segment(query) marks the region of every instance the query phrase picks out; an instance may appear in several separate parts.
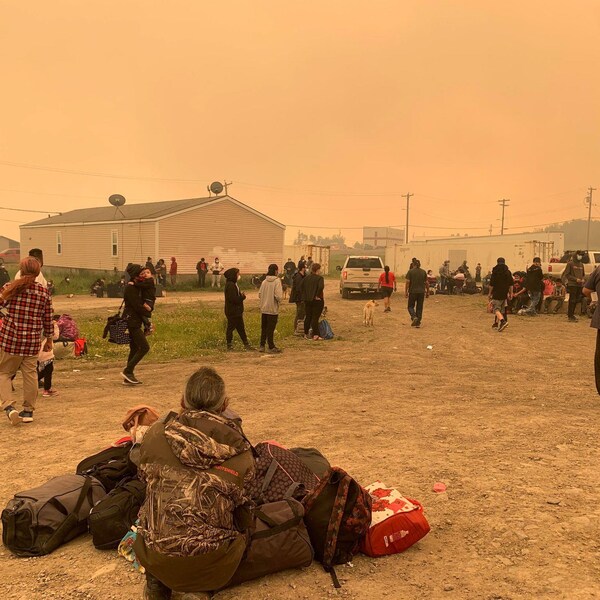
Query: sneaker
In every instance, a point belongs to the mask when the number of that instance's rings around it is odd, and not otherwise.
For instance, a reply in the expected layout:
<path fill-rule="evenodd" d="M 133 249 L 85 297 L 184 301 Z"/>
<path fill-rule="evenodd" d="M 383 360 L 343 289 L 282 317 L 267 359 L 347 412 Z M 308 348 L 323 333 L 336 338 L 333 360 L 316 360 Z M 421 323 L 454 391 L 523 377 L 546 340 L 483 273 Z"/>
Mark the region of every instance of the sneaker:
<path fill-rule="evenodd" d="M 578 322 L 578 321 L 577 317 L 573 316 L 572 317 L 568 317 L 568 321 L 571 322 Z"/>
<path fill-rule="evenodd" d="M 264 345 L 260 345 L 259 348 L 259 352 L 264 353 L 265 351 L 265 347 Z"/>
<path fill-rule="evenodd" d="M 244 349 L 247 351 L 255 351 L 255 348 L 249 343 L 245 344 L 244 345 Z"/>
<path fill-rule="evenodd" d="M 18 415 L 18 419 L 19 417 L 23 423 L 29 423 L 33 422 L 33 412 L 31 411 L 22 410 Z"/>
<path fill-rule="evenodd" d="M 21 422 L 19 416 L 18 412 L 16 410 L 13 406 L 8 406 L 5 410 L 5 412 L 8 418 L 13 425 L 17 425 Z"/>
<path fill-rule="evenodd" d="M 43 397 L 55 397 L 59 395 L 59 392 L 55 390 L 51 389 L 49 390 L 44 390 L 42 394 Z"/>
<path fill-rule="evenodd" d="M 282 353 L 282 351 L 281 349 L 277 347 L 272 347 L 274 348 L 269 348 L 267 351 L 268 354 L 277 354 Z"/>
<path fill-rule="evenodd" d="M 503 319 L 500 323 L 498 327 L 498 332 L 500 332 L 507 328 L 508 326 L 508 321 L 505 319 Z"/>
<path fill-rule="evenodd" d="M 134 374 L 123 371 L 122 374 L 123 377 L 128 384 L 137 385 L 143 383 L 137 379 Z"/>
<path fill-rule="evenodd" d="M 228 345 L 226 349 L 228 351 L 233 351 L 233 346 L 229 345 Z"/>
<path fill-rule="evenodd" d="M 493 323 L 492 326 L 493 329 L 497 329 L 499 325 L 497 321 Z"/>
<path fill-rule="evenodd" d="M 517 311 L 517 315 L 522 316 L 524 316 L 526 313 L 526 309 L 521 309 Z"/>
<path fill-rule="evenodd" d="M 413 319 L 412 317 L 411 327 L 416 327 L 416 324 L 418 320 L 415 316 Z"/>
<path fill-rule="evenodd" d="M 418 318 L 415 323 L 415 326 L 416 328 L 420 328 L 421 324 L 421 322 Z"/>

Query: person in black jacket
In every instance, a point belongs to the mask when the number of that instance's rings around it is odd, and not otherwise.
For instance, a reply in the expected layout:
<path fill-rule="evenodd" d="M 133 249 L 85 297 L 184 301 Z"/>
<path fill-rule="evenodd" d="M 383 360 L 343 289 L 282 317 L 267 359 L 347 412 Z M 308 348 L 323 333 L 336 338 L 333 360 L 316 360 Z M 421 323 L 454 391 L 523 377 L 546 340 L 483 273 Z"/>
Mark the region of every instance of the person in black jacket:
<path fill-rule="evenodd" d="M 322 340 L 319 334 L 319 319 L 323 311 L 324 305 L 324 278 L 320 275 L 321 267 L 320 263 L 314 263 L 311 268 L 311 273 L 305 277 L 302 286 L 302 298 L 305 304 L 306 317 L 304 323 L 304 333 L 306 339 L 310 339 L 309 332 L 312 328 L 312 340 Z"/>
<path fill-rule="evenodd" d="M 233 332 L 237 331 L 246 349 L 251 350 L 253 349 L 248 340 L 243 317 L 245 294 L 239 289 L 238 282 L 240 275 L 239 269 L 235 268 L 229 268 L 224 274 L 226 282 L 224 290 L 225 304 L 224 308 L 227 319 L 226 340 L 227 346 L 227 350 L 233 350 Z"/>
<path fill-rule="evenodd" d="M 537 314 L 537 308 L 541 298 L 544 285 L 543 282 L 543 272 L 541 268 L 541 260 L 539 257 L 535 257 L 531 266 L 527 270 L 525 281 L 525 287 L 530 299 L 530 303 L 528 307 L 520 310 L 519 314 L 534 316 Z"/>
<path fill-rule="evenodd" d="M 302 285 L 306 275 L 306 267 L 304 263 L 302 263 L 301 268 L 293 275 L 292 282 L 292 288 L 290 294 L 289 303 L 296 303 L 296 313 L 294 323 L 294 333 L 296 331 L 299 321 L 304 321 L 305 317 L 305 305 L 302 296 Z"/>
<path fill-rule="evenodd" d="M 125 385 L 138 385 L 142 383 L 134 376 L 134 369 L 148 352 L 150 348 L 143 330 L 143 319 L 151 317 L 151 312 L 144 307 L 144 302 L 140 288 L 133 285 L 126 285 L 124 291 L 124 308 L 123 317 L 127 319 L 130 338 L 130 350 L 126 366 L 122 373 Z M 127 268 L 127 273 L 133 282 L 140 282 L 145 279 L 151 277 L 150 271 L 138 264 L 130 264 Z"/>

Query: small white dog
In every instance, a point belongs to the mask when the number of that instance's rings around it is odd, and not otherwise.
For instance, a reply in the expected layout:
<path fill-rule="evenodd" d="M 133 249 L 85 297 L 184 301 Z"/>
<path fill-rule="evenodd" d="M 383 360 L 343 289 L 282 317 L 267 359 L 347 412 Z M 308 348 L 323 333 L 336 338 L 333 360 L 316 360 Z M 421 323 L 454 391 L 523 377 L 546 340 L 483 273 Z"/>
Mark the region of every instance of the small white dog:
<path fill-rule="evenodd" d="M 363 322 L 364 326 L 369 326 L 374 327 L 374 317 L 375 307 L 379 305 L 377 301 L 373 300 L 369 300 L 364 306 L 363 313 Z"/>

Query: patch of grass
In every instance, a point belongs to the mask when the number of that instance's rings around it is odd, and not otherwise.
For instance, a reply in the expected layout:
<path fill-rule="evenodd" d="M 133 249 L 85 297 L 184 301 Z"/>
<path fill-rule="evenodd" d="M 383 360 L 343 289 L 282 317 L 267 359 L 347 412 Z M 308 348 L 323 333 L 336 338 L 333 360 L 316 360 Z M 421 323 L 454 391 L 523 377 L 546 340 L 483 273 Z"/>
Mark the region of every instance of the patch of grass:
<path fill-rule="evenodd" d="M 148 337 L 151 349 L 147 358 L 153 362 L 164 362 L 176 359 L 191 359 L 214 352 L 225 350 L 225 338 L 226 320 L 222 308 L 211 307 L 200 301 L 183 305 L 166 305 L 158 308 L 153 319 L 157 331 Z M 108 313 L 98 314 L 89 310 L 72 312 L 80 331 L 87 340 L 89 354 L 87 360 L 102 361 L 125 361 L 129 347 L 112 344 L 102 337 Z M 260 328 L 261 316 L 258 309 L 249 309 L 244 314 L 246 329 L 250 343 L 257 346 L 260 338 Z M 294 311 L 290 310 L 280 314 L 275 341 L 287 338 L 293 334 L 293 325 Z M 242 347 L 238 334 L 234 332 L 234 345 L 237 349 Z"/>

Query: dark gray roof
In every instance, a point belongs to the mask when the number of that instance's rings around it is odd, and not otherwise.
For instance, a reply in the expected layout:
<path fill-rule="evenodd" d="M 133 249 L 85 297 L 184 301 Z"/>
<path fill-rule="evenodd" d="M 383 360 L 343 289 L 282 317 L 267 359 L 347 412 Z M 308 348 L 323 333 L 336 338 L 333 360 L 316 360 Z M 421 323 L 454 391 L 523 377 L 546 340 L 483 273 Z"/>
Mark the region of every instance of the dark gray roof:
<path fill-rule="evenodd" d="M 78 209 L 54 216 L 28 223 L 22 227 L 45 225 L 96 222 L 114 222 L 145 219 L 156 219 L 183 210 L 204 204 L 216 200 L 215 196 L 210 198 L 198 198 L 134 204 L 126 204 L 119 208 L 114 207 L 110 205 L 101 207 Z M 229 198 L 228 196 L 224 196 L 219 199 Z"/>

